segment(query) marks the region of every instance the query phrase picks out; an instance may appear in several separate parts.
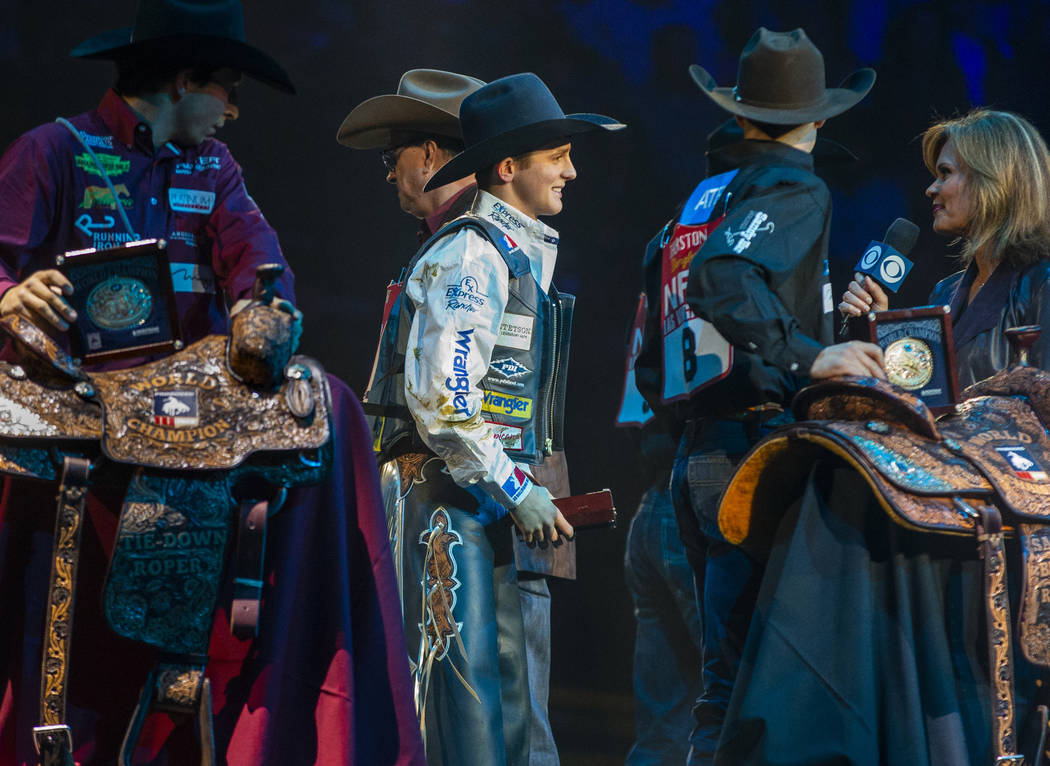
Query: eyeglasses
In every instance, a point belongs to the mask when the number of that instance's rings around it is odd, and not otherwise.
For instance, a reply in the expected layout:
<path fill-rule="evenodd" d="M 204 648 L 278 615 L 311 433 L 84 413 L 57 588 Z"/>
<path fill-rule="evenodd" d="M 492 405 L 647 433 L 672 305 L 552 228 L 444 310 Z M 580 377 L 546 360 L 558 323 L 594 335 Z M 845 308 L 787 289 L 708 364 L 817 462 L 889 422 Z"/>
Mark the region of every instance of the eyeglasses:
<path fill-rule="evenodd" d="M 422 144 L 422 141 L 414 141 L 386 149 L 381 154 L 381 159 L 385 168 L 388 173 L 393 172 L 397 166 L 401 152 L 405 149 L 411 146 L 418 146 Z"/>

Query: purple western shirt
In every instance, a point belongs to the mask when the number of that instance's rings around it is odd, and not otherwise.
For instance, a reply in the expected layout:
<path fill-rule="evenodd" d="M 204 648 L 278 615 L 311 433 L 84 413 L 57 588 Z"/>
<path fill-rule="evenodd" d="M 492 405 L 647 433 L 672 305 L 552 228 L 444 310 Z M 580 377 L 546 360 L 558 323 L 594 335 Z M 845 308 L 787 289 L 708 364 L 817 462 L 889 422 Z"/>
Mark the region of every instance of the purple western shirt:
<path fill-rule="evenodd" d="M 5 202 L 0 221 L 0 295 L 38 269 L 53 268 L 55 255 L 73 250 L 112 247 L 135 239 L 162 238 L 166 240 L 183 339 L 188 343 L 228 328 L 227 302 L 250 295 L 256 266 L 276 262 L 287 266 L 276 292 L 294 302 L 293 277 L 279 248 L 278 237 L 246 190 L 240 168 L 223 142 L 208 138 L 197 147 L 179 147 L 169 142 L 155 151 L 151 128 L 111 89 L 96 109 L 70 119 L 106 170 L 116 190 L 116 201 L 92 158 L 66 127 L 55 122 L 37 127 L 15 141 L 0 160 L 0 198 Z M 127 233 L 115 205 L 122 204 L 135 233 Z"/>

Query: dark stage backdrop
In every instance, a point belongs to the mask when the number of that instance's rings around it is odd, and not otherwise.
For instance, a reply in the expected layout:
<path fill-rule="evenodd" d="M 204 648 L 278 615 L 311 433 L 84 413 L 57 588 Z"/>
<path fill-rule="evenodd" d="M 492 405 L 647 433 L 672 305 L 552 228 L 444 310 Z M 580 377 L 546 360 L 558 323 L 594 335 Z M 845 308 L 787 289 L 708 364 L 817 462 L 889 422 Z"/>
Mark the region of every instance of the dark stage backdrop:
<path fill-rule="evenodd" d="M 734 83 L 737 54 L 757 25 L 782 30 L 802 26 L 824 53 L 832 86 L 860 65 L 877 68 L 879 78 L 871 95 L 854 110 L 829 122 L 823 133 L 851 147 L 860 160 L 825 174 L 833 191 L 832 270 L 835 294 L 840 296 L 857 255 L 898 216 L 909 217 L 922 227 L 914 271 L 895 306 L 922 304 L 933 282 L 953 269 L 950 246 L 929 230 L 928 178 L 916 138 L 935 115 L 952 115 L 978 104 L 1019 111 L 1045 131 L 1050 128 L 1047 70 L 1050 10 L 1046 3 L 964 0 L 763 1 L 721 0 L 297 0 L 246 1 L 248 38 L 283 62 L 300 89 L 298 97 L 283 96 L 251 82 L 243 88 L 240 119 L 221 134 L 243 166 L 249 189 L 279 233 L 296 275 L 298 301 L 306 316 L 303 346 L 361 394 L 370 369 L 385 286 L 415 249 L 415 222 L 399 210 L 393 188 L 386 185 L 377 152 L 351 151 L 335 143 L 335 131 L 348 110 L 366 97 L 394 91 L 401 72 L 414 67 L 442 68 L 489 79 L 531 69 L 548 83 L 566 111 L 594 111 L 616 116 L 631 127 L 619 135 L 584 137 L 573 150 L 580 177 L 565 190 L 565 212 L 550 221 L 563 234 L 557 284 L 579 296 L 569 393 L 568 444 L 574 491 L 612 487 L 624 520 L 618 529 L 580 534 L 578 582 L 554 586 L 554 716 L 562 741 L 591 740 L 584 750 L 622 756 L 630 737 L 629 702 L 633 620 L 622 565 L 626 527 L 642 489 L 629 436 L 610 427 L 619 400 L 625 333 L 639 287 L 639 263 L 644 244 L 703 174 L 703 137 L 725 118 L 693 85 L 685 68 L 699 62 L 722 84 Z M 4 76 L 0 145 L 39 123 L 94 107 L 111 79 L 108 64 L 67 59 L 67 52 L 85 36 L 131 23 L 133 0 L 0 1 L 0 62 Z M 567 763 L 600 762 L 581 756 L 565 758 Z M 603 720 L 574 736 L 570 729 Z"/>

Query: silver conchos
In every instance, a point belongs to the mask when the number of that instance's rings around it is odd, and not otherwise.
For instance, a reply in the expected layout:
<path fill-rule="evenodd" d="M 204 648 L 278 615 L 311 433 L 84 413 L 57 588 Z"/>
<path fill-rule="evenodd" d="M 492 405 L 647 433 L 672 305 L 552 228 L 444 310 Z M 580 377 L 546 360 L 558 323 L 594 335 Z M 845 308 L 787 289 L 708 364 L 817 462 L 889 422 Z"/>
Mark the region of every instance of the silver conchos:
<path fill-rule="evenodd" d="M 933 354 L 928 344 L 918 338 L 906 337 L 893 342 L 884 350 L 885 367 L 888 381 L 906 390 L 918 390 L 929 383 L 933 374 Z"/>
<path fill-rule="evenodd" d="M 118 276 L 111 276 L 94 287 L 87 298 L 86 305 L 88 316 L 97 326 L 107 330 L 123 330 L 141 325 L 149 318 L 153 305 L 153 295 L 145 283 L 135 278 Z"/>

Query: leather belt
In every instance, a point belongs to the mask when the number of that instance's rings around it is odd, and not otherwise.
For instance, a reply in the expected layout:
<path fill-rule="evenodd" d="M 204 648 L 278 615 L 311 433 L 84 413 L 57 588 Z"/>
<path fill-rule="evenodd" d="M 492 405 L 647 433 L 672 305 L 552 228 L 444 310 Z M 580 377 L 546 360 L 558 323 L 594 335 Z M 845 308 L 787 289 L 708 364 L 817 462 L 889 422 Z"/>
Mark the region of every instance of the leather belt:
<path fill-rule="evenodd" d="M 41 723 L 33 729 L 34 741 L 42 766 L 73 766 L 72 752 L 73 747 L 71 730 L 65 722 L 69 667 L 76 585 L 84 514 L 91 468 L 90 460 L 82 458 L 64 457 L 57 506 L 52 563 L 49 581 L 47 613 L 41 676 Z"/>

